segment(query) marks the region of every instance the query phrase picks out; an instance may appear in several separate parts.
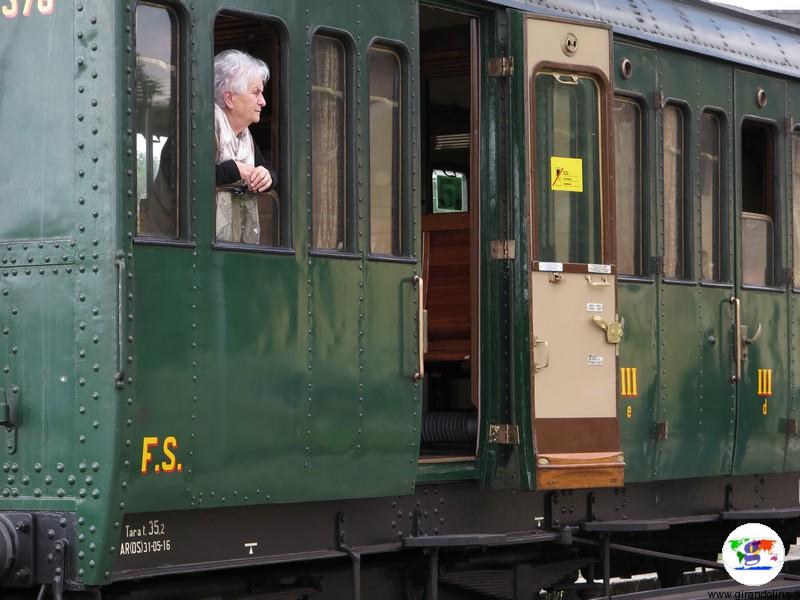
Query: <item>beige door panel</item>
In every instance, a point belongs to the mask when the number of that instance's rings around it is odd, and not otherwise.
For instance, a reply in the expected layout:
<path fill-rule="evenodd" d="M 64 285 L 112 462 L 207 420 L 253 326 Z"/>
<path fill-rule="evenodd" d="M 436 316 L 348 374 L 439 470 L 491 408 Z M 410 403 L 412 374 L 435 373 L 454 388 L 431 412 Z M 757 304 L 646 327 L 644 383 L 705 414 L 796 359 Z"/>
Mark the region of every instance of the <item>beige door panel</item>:
<path fill-rule="evenodd" d="M 534 272 L 532 276 L 533 304 L 533 338 L 541 342 L 534 347 L 534 418 L 563 418 L 616 417 L 616 345 L 608 342 L 606 332 L 593 322 L 593 317 L 600 317 L 607 323 L 615 323 L 615 281 L 612 275 L 569 273 Z M 550 365 L 541 368 L 548 359 Z"/>

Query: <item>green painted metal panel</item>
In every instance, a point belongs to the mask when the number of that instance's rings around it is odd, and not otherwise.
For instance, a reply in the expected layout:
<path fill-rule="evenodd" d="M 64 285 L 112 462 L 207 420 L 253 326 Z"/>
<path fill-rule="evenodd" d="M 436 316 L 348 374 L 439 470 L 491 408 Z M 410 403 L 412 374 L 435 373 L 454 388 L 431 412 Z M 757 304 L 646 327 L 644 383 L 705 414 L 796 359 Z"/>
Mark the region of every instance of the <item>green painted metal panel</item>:
<path fill-rule="evenodd" d="M 659 76 L 664 100 L 680 107 L 684 121 L 684 192 L 686 199 L 685 249 L 690 279 L 686 282 L 671 282 L 661 278 L 659 297 L 660 358 L 661 388 L 657 415 L 661 436 L 657 449 L 657 474 L 659 478 L 695 477 L 730 473 L 735 419 L 735 387 L 731 383 L 732 332 L 731 285 L 727 281 L 704 283 L 702 274 L 703 248 L 700 204 L 702 191 L 699 171 L 693 168 L 701 158 L 700 129 L 703 112 L 712 109 L 719 118 L 722 139 L 720 162 L 723 181 L 730 179 L 732 150 L 730 127 L 732 116 L 732 71 L 730 67 L 714 61 L 680 54 L 672 51 L 659 50 Z M 729 184 L 723 184 L 720 192 L 723 207 L 731 207 L 732 189 Z M 663 168 L 662 140 L 658 137 L 659 169 Z M 732 221 L 732 210 L 728 208 L 724 218 L 729 225 Z M 723 260 L 730 262 L 730 250 L 722 250 Z M 662 180 L 659 211 L 664 212 Z M 660 221 L 662 229 L 668 225 Z"/>
<path fill-rule="evenodd" d="M 634 379 L 636 390 L 628 390 L 628 395 L 624 396 L 620 393 L 617 412 L 620 423 L 621 441 L 626 464 L 625 473 L 626 482 L 650 480 L 653 474 L 656 439 L 653 434 L 653 425 L 656 420 L 655 410 L 658 396 L 658 370 L 657 357 L 658 323 L 653 314 L 656 303 L 656 286 L 652 284 L 625 282 L 618 283 L 618 313 L 625 321 L 625 334 L 619 349 L 619 369 L 636 369 L 636 373 L 626 372 Z"/>
<path fill-rule="evenodd" d="M 422 386 L 411 379 L 419 363 L 418 353 L 417 290 L 411 285 L 414 269 L 413 265 L 370 262 L 366 265 L 364 312 L 365 310 L 362 368 L 363 393 L 365 397 L 364 416 L 364 446 L 372 450 L 366 457 L 362 477 L 372 470 L 375 485 L 383 494 L 396 487 L 408 492 L 412 490 L 419 451 L 419 429 L 421 420 Z"/>
<path fill-rule="evenodd" d="M 77 431 L 76 395 L 80 384 L 75 374 L 78 359 L 74 342 L 76 322 L 74 278 L 61 265 L 57 267 L 3 270 L 0 276 L 0 338 L 0 386 L 10 402 L 13 390 L 18 389 L 16 448 L 8 448 L 9 437 L 5 426 L 0 433 L 0 461 L 6 474 L 0 492 L 0 508 L 20 508 L 19 500 L 48 500 L 77 498 L 77 490 L 70 480 L 74 481 L 78 461 L 74 441 Z"/>
<path fill-rule="evenodd" d="M 734 456 L 733 474 L 739 474 L 781 471 L 784 467 L 786 452 L 786 434 L 782 421 L 788 417 L 790 408 L 789 367 L 789 293 L 783 285 L 783 266 L 788 264 L 786 234 L 788 230 L 785 157 L 786 145 L 784 122 L 786 106 L 786 83 L 762 74 L 740 71 L 734 71 L 737 148 L 741 145 L 742 123 L 747 120 L 770 124 L 774 131 L 776 156 L 773 182 L 776 207 L 773 213 L 775 269 L 772 275 L 777 286 L 771 290 L 760 290 L 742 285 L 742 225 L 741 214 L 744 201 L 741 174 L 742 156 L 737 157 L 738 175 L 736 179 L 736 260 L 737 294 L 741 301 L 742 325 L 747 327 L 747 337 L 753 337 L 760 323 L 762 329 L 761 337 L 756 343 L 746 346 L 747 358 L 742 367 L 742 379 L 738 387 L 737 426 Z M 767 104 L 761 108 L 757 104 L 757 91 L 762 88 L 767 94 Z M 765 394 L 765 376 L 771 382 L 769 394 Z"/>
<path fill-rule="evenodd" d="M 101 581 L 118 536 L 112 525 L 119 516 L 121 481 L 119 410 L 126 397 L 114 387 L 114 375 L 118 368 L 116 268 L 119 165 L 116 139 L 118 111 L 114 49 L 125 50 L 115 42 L 118 4 L 88 0 L 79 4 L 53 2 L 51 15 L 41 3 L 30 3 L 30 14 L 5 15 L 0 20 L 0 141 L 0 212 L 0 290 L 0 319 L 4 333 L 0 338 L 0 387 L 18 386 L 20 406 L 16 452 L 2 460 L 5 482 L 0 494 L 0 507 L 21 510 L 60 510 L 77 512 L 78 532 L 75 562 L 78 577 L 89 583 Z M 6 440 L 0 436 L 0 453 Z"/>
<path fill-rule="evenodd" d="M 653 433 L 659 392 L 658 343 L 658 287 L 651 278 L 627 278 L 619 276 L 617 288 L 617 311 L 625 321 L 625 334 L 619 349 L 619 369 L 636 369 L 636 371 L 620 371 L 620 381 L 617 413 L 620 420 L 621 441 L 626 464 L 625 482 L 644 481 L 653 478 L 656 441 Z M 642 169 L 642 207 L 643 231 L 642 247 L 644 252 L 653 247 L 656 229 L 656 207 L 647 201 L 656 196 L 653 173 L 656 140 L 652 133 L 655 129 L 656 113 L 653 103 L 656 86 L 656 53 L 654 49 L 617 41 L 614 45 L 614 66 L 619 66 L 625 58 L 631 62 L 632 70 L 629 79 L 617 76 L 615 81 L 617 96 L 633 99 L 639 106 L 642 122 L 641 157 Z M 623 391 L 621 376 L 623 372 L 629 377 Z M 632 160 L 625 156 L 616 156 L 617 161 Z M 632 382 L 635 386 L 635 392 L 628 387 Z"/>
<path fill-rule="evenodd" d="M 69 94 L 75 87 L 75 62 L 72 50 L 74 38 L 74 11 L 68 3 L 46 16 L 33 7 L 29 16 L 22 16 L 22 4 L 16 18 L 3 17 L 0 21 L 0 84 L 5 91 L 0 96 L 0 164 L 2 168 L 0 175 L 0 240 L 15 240 L 49 238 L 69 236 L 74 225 L 73 213 L 75 200 L 70 193 L 76 176 L 75 161 L 75 125 L 79 109 L 70 100 Z"/>
<path fill-rule="evenodd" d="M 789 339 L 790 385 L 791 395 L 789 416 L 796 424 L 800 419 L 800 361 L 798 361 L 798 342 L 800 338 L 800 296 L 797 291 L 800 287 L 800 282 L 794 276 L 793 291 L 790 296 L 789 331 Z M 788 471 L 800 469 L 800 436 L 796 433 L 792 434 L 787 431 L 787 445 L 784 469 Z M 787 89 L 787 109 L 795 124 L 800 122 L 800 83 L 790 82 Z M 787 162 L 787 169 L 789 174 L 787 182 L 790 190 L 789 197 L 800 200 L 800 190 L 795 186 L 792 174 L 794 165 L 800 164 L 800 156 L 794 154 L 791 138 L 787 144 L 789 151 Z M 795 236 L 800 226 L 793 213 L 798 209 L 794 199 L 790 205 L 794 208 L 787 213 L 792 220 L 792 225 L 789 229 L 789 245 L 793 257 L 798 256 L 798 247 L 800 240 Z M 793 258 L 792 263 L 796 274 L 798 267 L 797 260 Z"/>
<path fill-rule="evenodd" d="M 350 30 L 355 44 L 353 62 L 366 74 L 368 43 L 375 37 L 399 40 L 414 53 L 414 28 L 409 5 L 407 19 L 361 8 L 304 11 L 296 2 L 243 2 L 189 6 L 194 36 L 210 40 L 217 10 L 242 10 L 292 24 L 292 33 L 281 51 L 288 59 L 281 79 L 292 119 L 282 123 L 281 141 L 290 143 L 278 193 L 287 197 L 292 215 L 293 254 L 235 251 L 212 247 L 214 182 L 212 168 L 196 171 L 193 184 L 195 249 L 131 244 L 134 260 L 135 403 L 131 413 L 132 444 L 127 455 L 133 467 L 128 488 L 128 512 L 269 502 L 283 502 L 410 493 L 413 489 L 418 451 L 420 390 L 411 378 L 417 363 L 417 293 L 411 282 L 417 265 L 354 258 L 311 255 L 308 246 L 310 203 L 307 154 L 307 87 L 306 38 L 294 33 L 322 26 Z M 192 122 L 198 145 L 191 158 L 199 164 L 213 164 L 211 75 L 213 52 L 206 47 L 194 57 L 196 108 Z M 176 436 L 182 471 L 165 474 L 152 469 L 164 458 L 161 444 L 167 435 Z M 368 88 L 358 87 L 357 138 L 368 139 Z M 357 222 L 361 228 L 369 221 L 367 171 L 359 176 Z M 144 437 L 159 437 L 147 475 L 140 474 Z M 367 166 L 367 147 L 357 147 L 358 164 Z M 368 247 L 368 231 L 362 228 L 359 243 L 363 253 Z"/>
<path fill-rule="evenodd" d="M 748 326 L 748 336 L 752 336 L 758 325 L 762 325 L 762 335 L 758 342 L 749 346 L 739 388 L 734 474 L 777 472 L 783 471 L 786 446 L 786 435 L 781 424 L 788 415 L 790 400 L 789 384 L 787 303 L 785 293 L 742 291 L 742 324 Z M 763 369 L 769 369 L 771 374 L 768 382 L 764 380 Z"/>

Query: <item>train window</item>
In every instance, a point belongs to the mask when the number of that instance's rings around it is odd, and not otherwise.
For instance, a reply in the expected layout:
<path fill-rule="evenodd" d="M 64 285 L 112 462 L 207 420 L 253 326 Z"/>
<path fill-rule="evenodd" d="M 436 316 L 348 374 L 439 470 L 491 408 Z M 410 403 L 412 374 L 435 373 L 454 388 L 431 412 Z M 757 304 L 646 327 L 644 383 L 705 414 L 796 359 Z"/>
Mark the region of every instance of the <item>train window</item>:
<path fill-rule="evenodd" d="M 726 217 L 722 200 L 723 186 L 721 157 L 722 147 L 722 121 L 718 115 L 712 112 L 703 112 L 701 119 L 700 189 L 701 235 L 701 258 L 702 280 L 710 282 L 729 281 L 727 270 L 727 254 Z"/>
<path fill-rule="evenodd" d="M 369 52 L 370 143 L 370 252 L 377 255 L 402 255 L 404 251 L 403 228 L 405 215 L 402 203 L 402 185 L 401 178 L 402 158 L 401 154 L 403 109 L 402 104 L 401 57 L 389 47 L 373 46 Z"/>
<path fill-rule="evenodd" d="M 645 275 L 645 259 L 642 196 L 642 112 L 638 103 L 624 98 L 617 98 L 614 104 L 615 149 L 616 163 L 615 191 L 616 193 L 617 261 L 618 273 L 639 276 Z"/>
<path fill-rule="evenodd" d="M 342 40 L 326 35 L 315 35 L 312 42 L 311 55 L 312 80 L 311 84 L 312 164 L 312 216 L 313 248 L 331 250 L 354 250 L 355 240 L 348 200 L 350 195 L 346 172 L 347 146 L 347 130 L 346 49 Z"/>
<path fill-rule="evenodd" d="M 742 124 L 741 139 L 741 180 L 742 202 L 741 231 L 742 280 L 745 285 L 770 286 L 775 285 L 775 237 L 777 210 L 775 199 L 776 162 L 775 157 L 775 134 L 773 128 L 763 123 L 752 121 L 746 121 Z"/>
<path fill-rule="evenodd" d="M 793 279 L 795 288 L 800 287 L 800 129 L 795 129 L 792 133 L 792 182 L 793 198 L 792 202 L 793 212 L 793 232 L 794 264 Z"/>
<path fill-rule="evenodd" d="M 180 235 L 180 227 L 182 219 L 180 200 L 179 154 L 176 150 L 179 144 L 178 78 L 179 24 L 177 15 L 173 10 L 164 6 L 139 2 L 135 12 L 135 105 L 137 235 L 156 238 L 177 239 Z"/>
<path fill-rule="evenodd" d="M 663 186 L 664 208 L 664 273 L 666 277 L 678 279 L 691 279 L 691 263 L 687 259 L 686 245 L 690 237 L 689 232 L 690 214 L 686 207 L 686 199 L 684 178 L 685 156 L 685 134 L 684 115 L 677 106 L 667 105 L 663 112 Z"/>
<path fill-rule="evenodd" d="M 287 199 L 286 182 L 279 178 L 279 168 L 283 158 L 279 141 L 281 73 L 281 34 L 270 21 L 223 11 L 217 16 L 214 26 L 214 86 L 216 190 L 215 205 L 215 247 L 262 248 L 285 248 L 290 245 L 291 217 Z"/>
<path fill-rule="evenodd" d="M 579 75 L 550 72 L 541 72 L 534 78 L 536 111 L 536 171 L 544 175 L 536 178 L 536 206 L 538 225 L 538 261 L 587 264 L 603 262 L 603 223 L 600 166 L 600 91 L 594 79 Z"/>

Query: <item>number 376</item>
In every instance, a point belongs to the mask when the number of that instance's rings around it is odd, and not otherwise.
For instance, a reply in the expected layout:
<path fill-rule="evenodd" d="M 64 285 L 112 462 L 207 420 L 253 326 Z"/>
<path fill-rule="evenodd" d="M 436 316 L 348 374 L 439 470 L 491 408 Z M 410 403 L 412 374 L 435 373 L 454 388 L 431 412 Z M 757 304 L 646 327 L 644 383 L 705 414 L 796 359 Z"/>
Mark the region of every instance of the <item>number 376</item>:
<path fill-rule="evenodd" d="M 20 6 L 22 3 L 22 10 L 21 14 L 26 17 L 30 15 L 32 11 L 34 0 L 6 0 L 0 8 L 4 17 L 10 19 L 18 17 L 20 13 Z M 54 9 L 55 0 L 36 0 L 36 5 L 39 13 L 43 15 L 49 15 L 53 13 Z"/>

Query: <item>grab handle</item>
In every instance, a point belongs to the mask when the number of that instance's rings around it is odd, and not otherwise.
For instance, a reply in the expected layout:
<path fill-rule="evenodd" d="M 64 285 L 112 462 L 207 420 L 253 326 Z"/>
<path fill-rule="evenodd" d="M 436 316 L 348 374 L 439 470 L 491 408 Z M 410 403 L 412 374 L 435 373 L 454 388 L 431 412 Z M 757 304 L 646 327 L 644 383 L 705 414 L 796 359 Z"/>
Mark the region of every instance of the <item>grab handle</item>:
<path fill-rule="evenodd" d="M 536 337 L 534 342 L 534 346 L 543 345 L 545 350 L 545 360 L 543 365 L 539 365 L 534 361 L 534 370 L 539 371 L 549 367 L 550 363 L 549 343 L 542 338 Z"/>
<path fill-rule="evenodd" d="M 117 271 L 117 370 L 114 377 L 116 387 L 121 388 L 125 385 L 124 364 L 125 345 L 124 340 L 124 318 L 125 308 L 124 287 L 126 271 L 126 266 L 124 254 L 118 253 L 115 263 Z"/>
<path fill-rule="evenodd" d="M 734 306 L 734 333 L 735 355 L 735 373 L 732 377 L 732 382 L 737 382 L 741 380 L 742 360 L 743 354 L 741 330 L 741 300 L 733 295 L 730 299 L 730 303 Z"/>
<path fill-rule="evenodd" d="M 414 373 L 413 378 L 416 381 L 421 381 L 424 377 L 424 324 L 425 320 L 424 315 L 424 281 L 421 276 L 415 275 L 413 279 L 414 284 L 417 288 L 418 294 L 418 357 L 419 361 L 418 366 L 418 370 Z"/>

